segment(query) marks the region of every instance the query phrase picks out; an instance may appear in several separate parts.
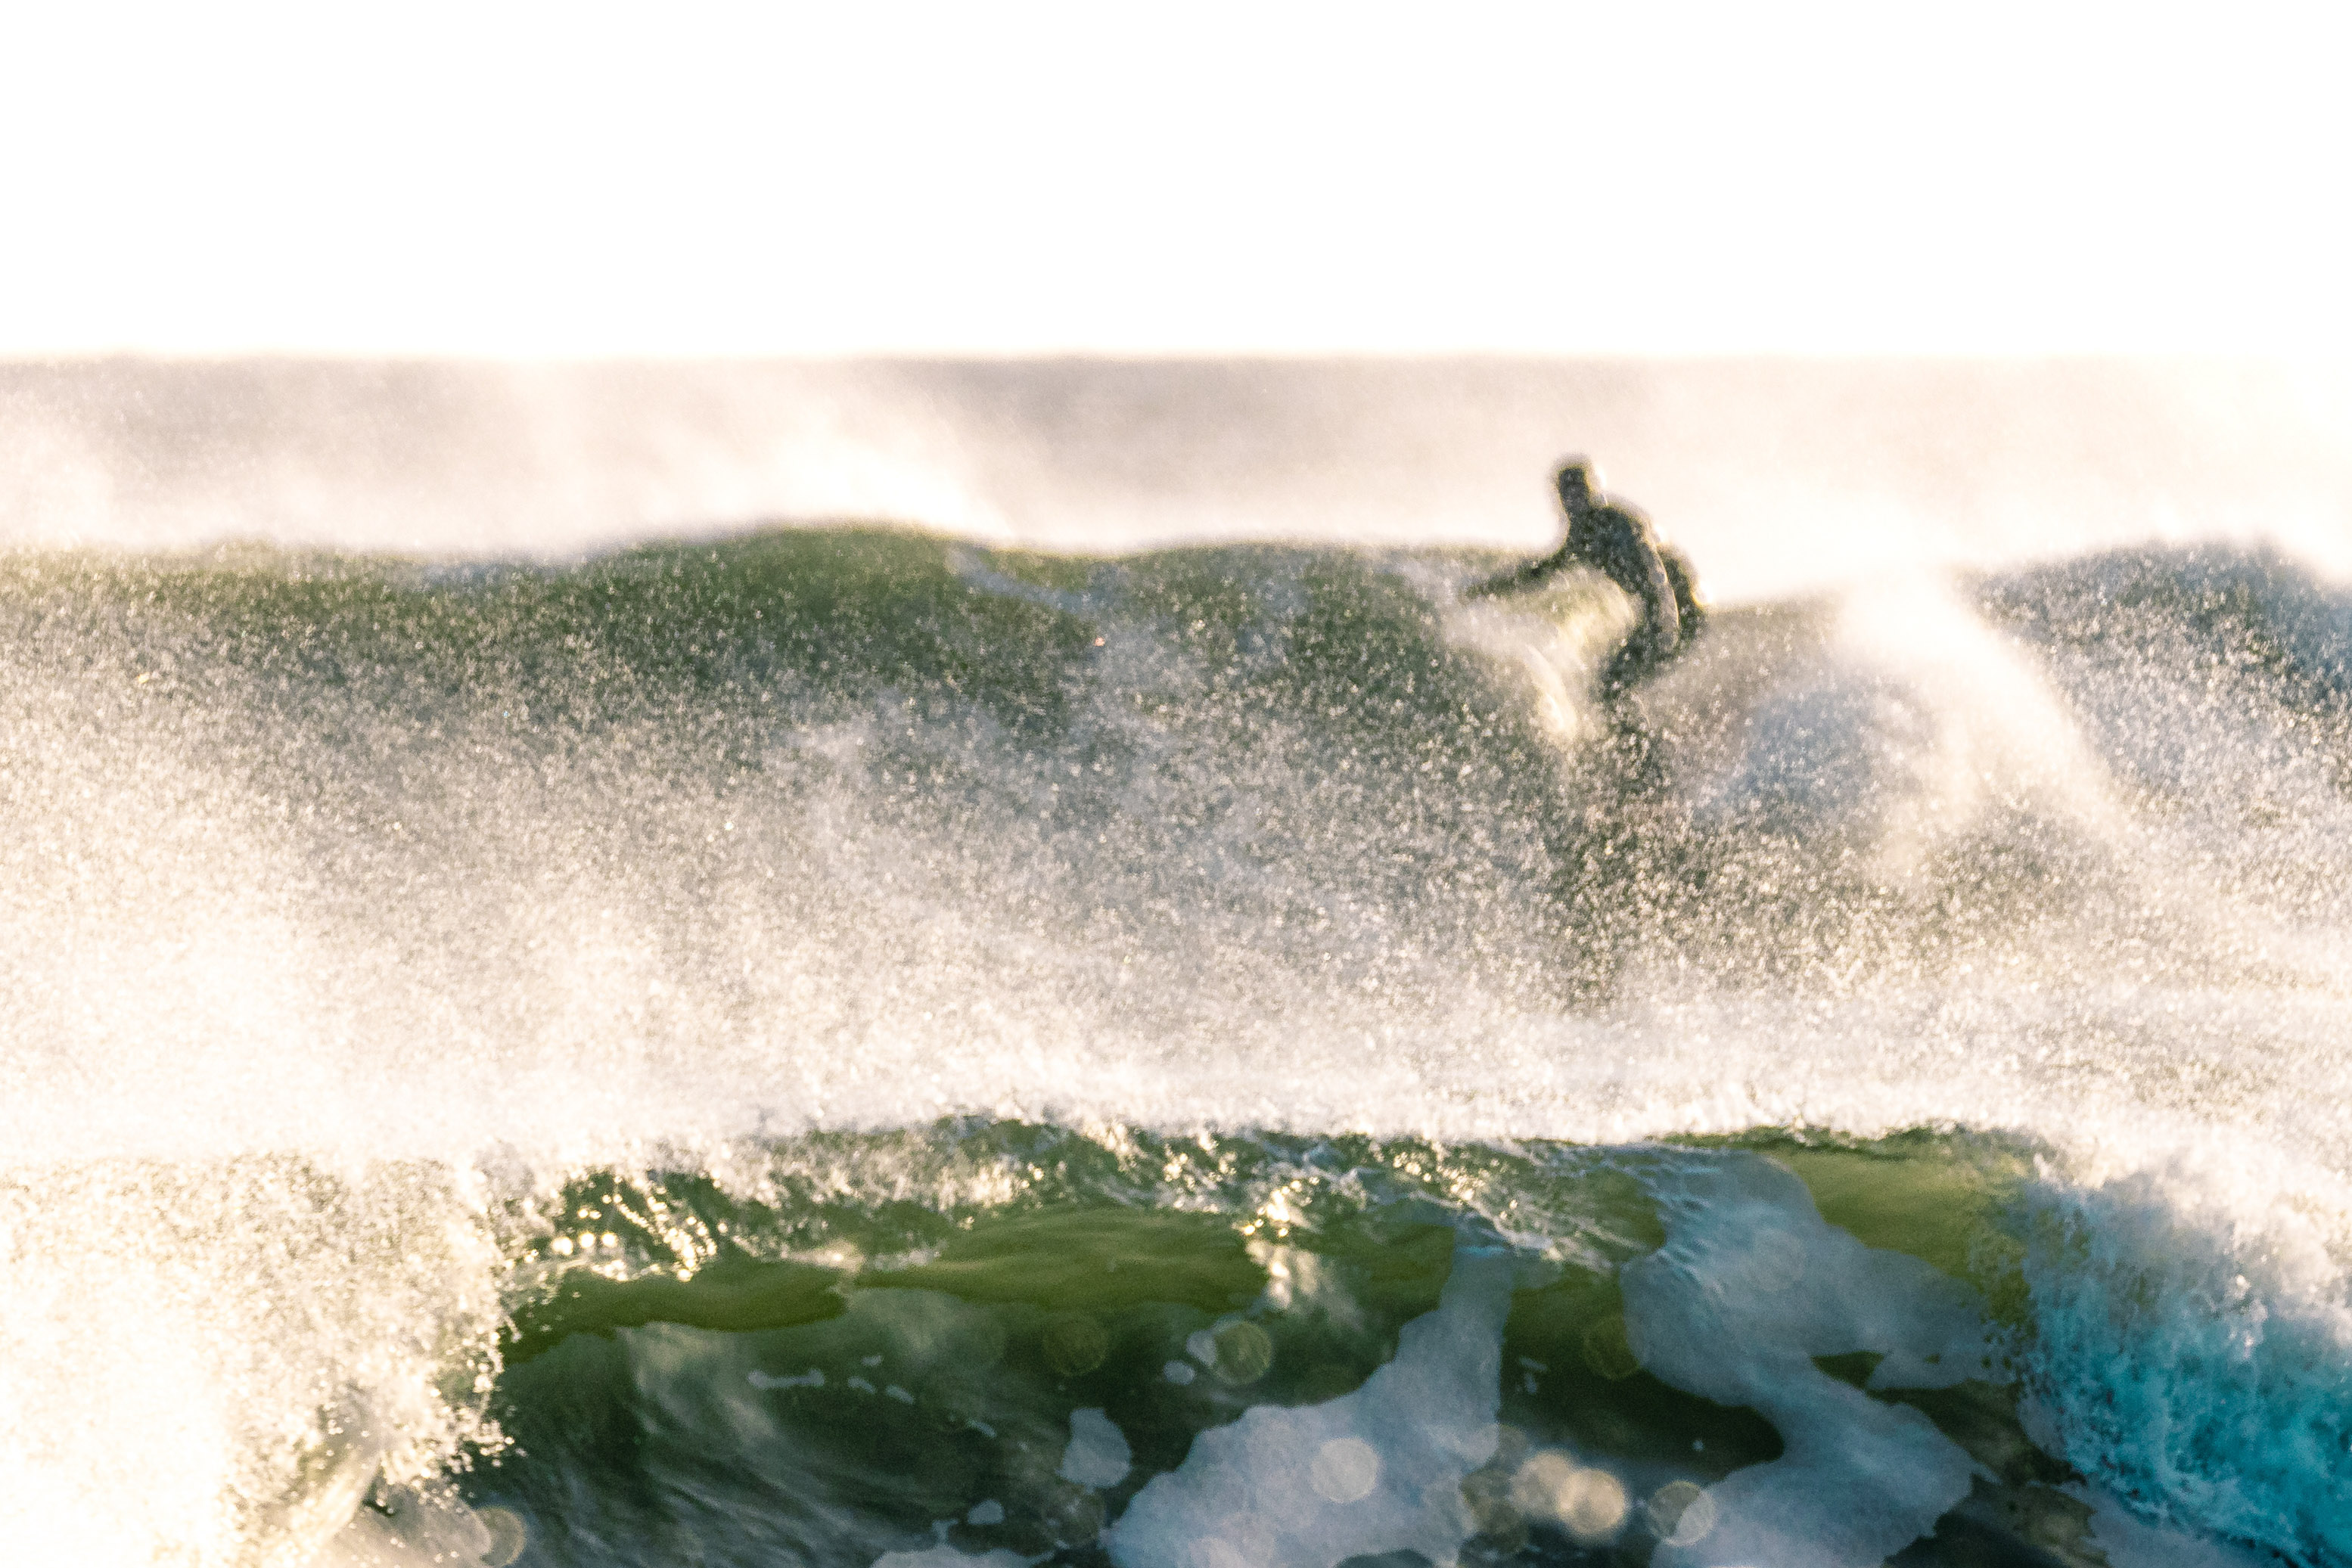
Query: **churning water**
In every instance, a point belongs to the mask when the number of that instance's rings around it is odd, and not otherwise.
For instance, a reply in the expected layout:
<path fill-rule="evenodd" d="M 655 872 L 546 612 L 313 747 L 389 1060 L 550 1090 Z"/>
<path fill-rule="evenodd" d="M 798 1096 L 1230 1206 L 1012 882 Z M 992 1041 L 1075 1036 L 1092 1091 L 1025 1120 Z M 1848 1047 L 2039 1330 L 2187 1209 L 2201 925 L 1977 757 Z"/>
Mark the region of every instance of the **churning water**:
<path fill-rule="evenodd" d="M 425 567 L 344 554 L 22 552 L 0 565 L 0 1528 L 13 1562 L 109 1564 L 610 1563 L 1310 1565 L 1355 1560 L 1696 1564 L 2352 1563 L 2352 597 L 2263 550 L 2158 549 L 1727 610 L 1627 715 L 1601 712 L 1588 682 L 1628 612 L 1597 580 L 1513 603 L 1460 597 L 1493 556 L 1250 547 L 1085 559 L 845 528 L 643 548 L 571 565 Z"/>

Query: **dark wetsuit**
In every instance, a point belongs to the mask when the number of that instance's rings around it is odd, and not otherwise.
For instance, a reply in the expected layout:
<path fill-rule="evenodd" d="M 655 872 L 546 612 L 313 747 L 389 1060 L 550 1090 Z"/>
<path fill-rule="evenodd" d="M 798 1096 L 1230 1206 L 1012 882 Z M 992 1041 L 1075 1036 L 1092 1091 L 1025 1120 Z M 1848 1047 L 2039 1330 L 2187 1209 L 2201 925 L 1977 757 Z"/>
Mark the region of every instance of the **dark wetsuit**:
<path fill-rule="evenodd" d="M 1634 508 L 1596 498 L 1576 501 L 1563 497 L 1569 513 L 1569 535 L 1557 551 L 1473 591 L 1500 592 L 1532 587 L 1575 565 L 1588 566 L 1601 572 L 1628 595 L 1642 612 L 1642 621 L 1601 673 L 1601 690 L 1611 697 L 1621 695 L 1688 645 L 1704 613 L 1687 562 L 1673 549 L 1660 544 L 1647 517 Z"/>

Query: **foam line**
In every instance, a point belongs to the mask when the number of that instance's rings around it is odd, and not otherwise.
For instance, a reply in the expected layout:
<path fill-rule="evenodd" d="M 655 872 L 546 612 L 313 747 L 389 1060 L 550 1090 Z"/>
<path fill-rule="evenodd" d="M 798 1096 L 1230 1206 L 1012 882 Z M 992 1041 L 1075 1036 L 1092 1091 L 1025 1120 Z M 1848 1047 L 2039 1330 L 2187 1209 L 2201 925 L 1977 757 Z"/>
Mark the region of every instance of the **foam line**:
<path fill-rule="evenodd" d="M 1989 1372 L 1983 1318 L 1967 1291 L 1924 1261 L 1870 1248 L 1822 1220 L 1803 1185 L 1784 1168 L 1756 1155 L 1733 1155 L 1679 1170 L 1659 1184 L 1667 1244 L 1621 1272 L 1629 1341 L 1644 1368 L 1671 1385 L 1727 1406 L 1753 1407 L 1772 1422 L 1787 1445 L 1780 1458 L 1742 1469 L 1706 1491 L 1716 1522 L 1702 1538 L 1662 1544 L 1658 1568 L 1871 1568 L 1927 1531 L 1969 1492 L 1974 1462 L 1916 1410 L 1882 1403 L 1820 1371 L 1811 1358 L 1865 1351 L 1882 1354 L 1869 1387 L 1943 1387 Z"/>
<path fill-rule="evenodd" d="M 1493 1455 L 1497 1442 L 1501 1333 L 1512 1288 L 1513 1262 L 1509 1254 L 1458 1247 L 1439 1307 L 1403 1327 L 1396 1356 L 1352 1393 L 1318 1406 L 1252 1408 L 1238 1422 L 1201 1434 L 1180 1469 L 1153 1478 L 1104 1539 L 1117 1568 L 1328 1568 L 1352 1557 L 1412 1551 L 1435 1563 L 1450 1563 L 1475 1529 L 1461 1502 L 1461 1481 Z"/>

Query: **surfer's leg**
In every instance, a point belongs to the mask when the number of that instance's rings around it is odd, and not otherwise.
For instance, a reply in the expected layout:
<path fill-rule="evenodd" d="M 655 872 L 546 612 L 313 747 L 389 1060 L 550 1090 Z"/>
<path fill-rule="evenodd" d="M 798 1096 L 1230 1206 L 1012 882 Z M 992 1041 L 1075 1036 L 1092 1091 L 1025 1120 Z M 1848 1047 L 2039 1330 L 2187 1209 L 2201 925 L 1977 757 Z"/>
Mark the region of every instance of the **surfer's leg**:
<path fill-rule="evenodd" d="M 1556 870 L 1555 892 L 1560 921 L 1561 971 L 1575 1002 L 1603 1006 L 1614 996 L 1626 958 L 1656 931 L 1664 885 L 1673 880 L 1680 852 L 1672 812 L 1664 809 L 1667 782 L 1664 755 L 1637 705 L 1622 693 L 1603 700 L 1597 716 L 1601 724 L 1563 776 L 1558 814 L 1547 837 Z"/>

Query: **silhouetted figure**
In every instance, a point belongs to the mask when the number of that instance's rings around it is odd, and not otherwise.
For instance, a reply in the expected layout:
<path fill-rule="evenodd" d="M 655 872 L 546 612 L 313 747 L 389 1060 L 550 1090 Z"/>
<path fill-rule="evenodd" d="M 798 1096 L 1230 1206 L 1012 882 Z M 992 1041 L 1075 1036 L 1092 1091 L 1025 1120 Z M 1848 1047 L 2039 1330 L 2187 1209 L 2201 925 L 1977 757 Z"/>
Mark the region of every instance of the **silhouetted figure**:
<path fill-rule="evenodd" d="M 1706 612 L 1688 562 L 1678 551 L 1658 540 L 1648 518 L 1642 512 L 1600 495 L 1592 468 L 1583 458 L 1570 458 L 1559 470 L 1556 485 L 1568 524 L 1566 540 L 1550 555 L 1472 589 L 1474 594 L 1505 593 L 1534 587 L 1575 565 L 1599 570 L 1635 601 L 1643 620 L 1601 673 L 1601 687 L 1606 698 L 1616 699 L 1687 647 L 1699 632 Z"/>
<path fill-rule="evenodd" d="M 1559 876 L 1555 892 L 1564 941 L 1562 976 L 1583 998 L 1599 1002 L 1612 994 L 1624 956 L 1658 930 L 1660 918 L 1684 888 L 1687 847 L 1686 813 L 1676 808 L 1665 750 L 1633 691 L 1695 641 L 1707 613 L 1687 559 L 1660 541 L 1644 514 L 1600 493 L 1592 466 L 1571 456 L 1559 468 L 1556 485 L 1568 526 L 1564 542 L 1553 553 L 1471 589 L 1472 594 L 1502 594 L 1535 588 L 1574 567 L 1600 571 L 1626 594 L 1639 612 L 1639 622 L 1599 672 L 1599 720 L 1575 751 L 1576 769 L 1560 777 L 1558 808 L 1546 823 L 1544 838 Z"/>

